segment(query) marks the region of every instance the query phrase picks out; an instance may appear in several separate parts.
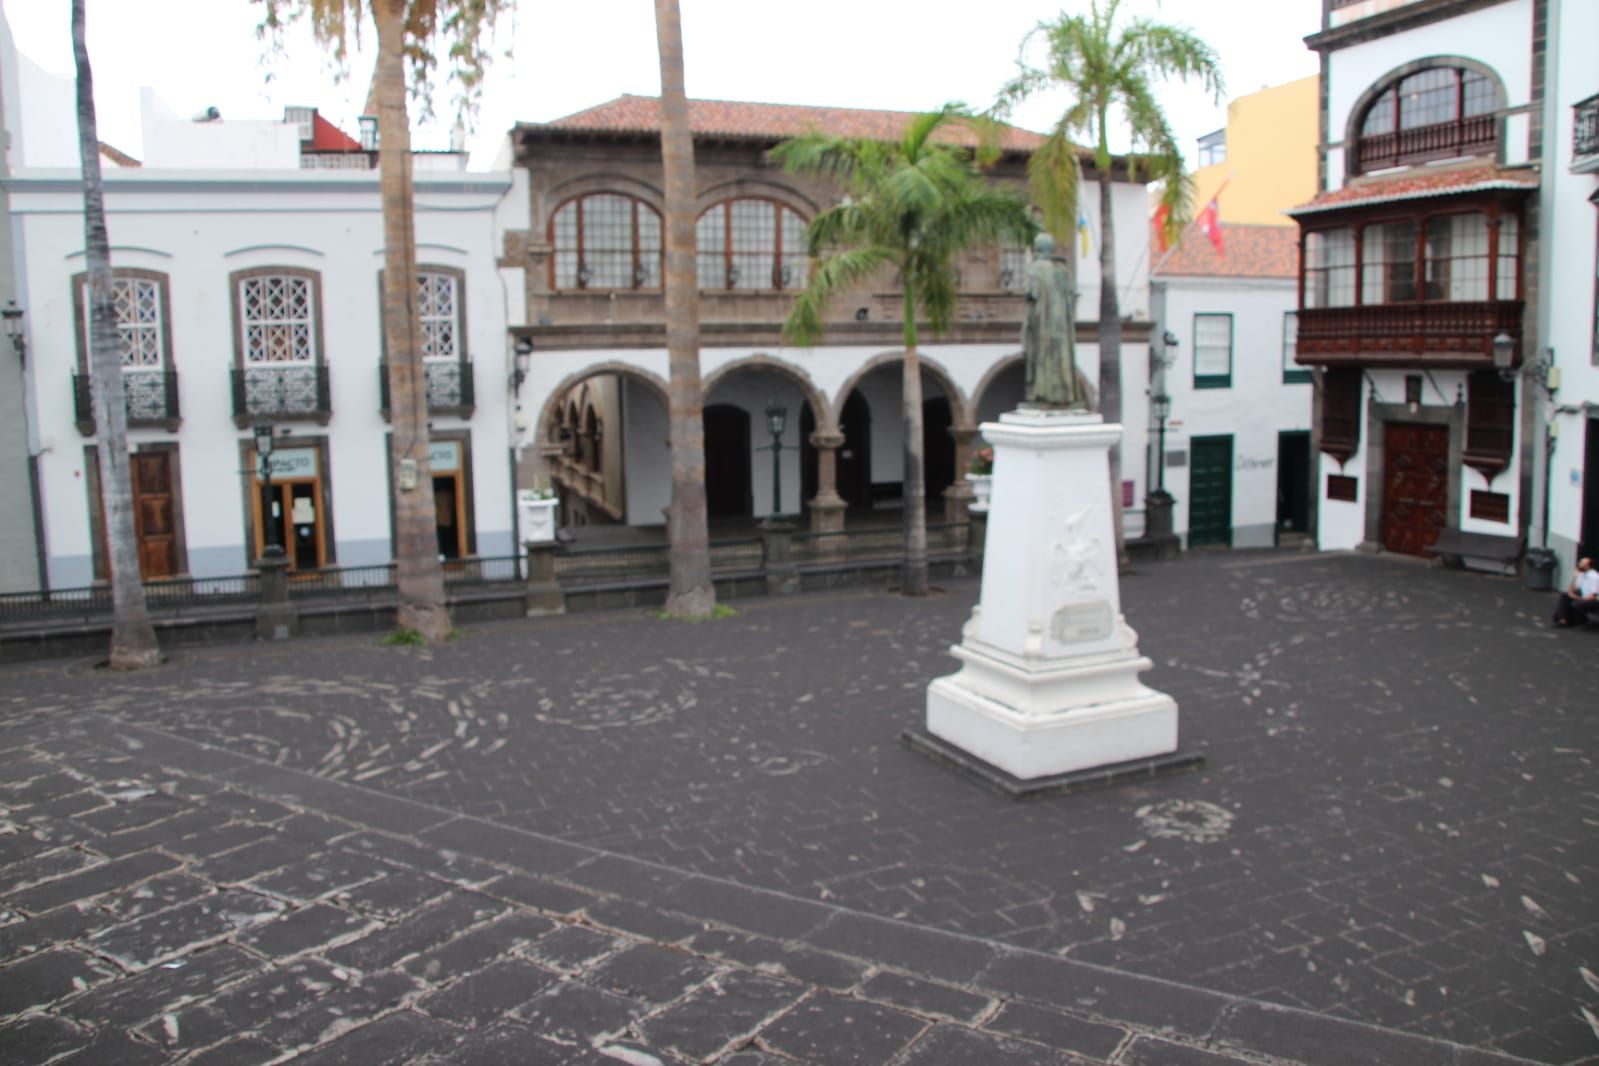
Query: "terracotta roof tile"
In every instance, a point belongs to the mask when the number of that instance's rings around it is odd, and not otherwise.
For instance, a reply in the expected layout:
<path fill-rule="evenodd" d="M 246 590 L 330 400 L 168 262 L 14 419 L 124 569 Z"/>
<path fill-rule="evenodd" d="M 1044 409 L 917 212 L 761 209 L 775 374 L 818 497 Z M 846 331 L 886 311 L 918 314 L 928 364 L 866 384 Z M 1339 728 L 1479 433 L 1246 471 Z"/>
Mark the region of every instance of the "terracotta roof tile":
<path fill-rule="evenodd" d="M 1297 278 L 1299 229 L 1291 225 L 1276 226 L 1253 224 L 1221 223 L 1224 254 L 1218 254 L 1208 237 L 1196 226 L 1190 226 L 1179 243 L 1163 257 L 1156 257 L 1155 277 L 1190 276 L 1252 278 Z"/>
<path fill-rule="evenodd" d="M 318 151 L 358 151 L 362 148 L 359 142 L 322 117 L 319 113 L 313 112 L 313 124 L 312 149 Z"/>
<path fill-rule="evenodd" d="M 689 100 L 690 126 L 697 137 L 776 141 L 815 130 L 839 136 L 883 140 L 895 140 L 914 114 L 906 112 L 709 100 Z M 629 94 L 548 123 L 524 124 L 523 128 L 595 133 L 658 133 L 660 122 L 660 99 Z M 1001 147 L 1010 150 L 1030 151 L 1043 142 L 1043 136 L 1017 127 L 1008 127 Z M 962 127 L 950 127 L 948 141 L 975 145 L 975 134 Z"/>
<path fill-rule="evenodd" d="M 1299 217 L 1342 208 L 1495 189 L 1535 189 L 1539 181 L 1531 170 L 1507 168 L 1489 164 L 1444 169 L 1416 168 L 1393 174 L 1354 179 L 1342 188 L 1322 193 L 1309 202 L 1289 210 L 1287 215 Z"/>

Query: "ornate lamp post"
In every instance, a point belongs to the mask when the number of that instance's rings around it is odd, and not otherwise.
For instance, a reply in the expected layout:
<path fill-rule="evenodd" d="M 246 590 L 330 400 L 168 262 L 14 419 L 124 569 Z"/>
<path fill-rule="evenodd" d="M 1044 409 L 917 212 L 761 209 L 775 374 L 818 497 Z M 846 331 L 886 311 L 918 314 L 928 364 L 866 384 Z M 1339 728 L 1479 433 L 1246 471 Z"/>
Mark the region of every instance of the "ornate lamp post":
<path fill-rule="evenodd" d="M 781 478 L 780 455 L 785 446 L 781 440 L 786 427 L 787 409 L 774 397 L 765 408 L 767 426 L 773 442 L 769 445 L 760 447 L 755 450 L 771 450 L 773 458 L 773 506 L 768 522 L 777 522 L 781 520 Z"/>
<path fill-rule="evenodd" d="M 1166 423 L 1170 413 L 1171 399 L 1167 394 L 1161 392 L 1152 397 L 1152 408 L 1157 421 L 1157 492 L 1164 492 L 1165 441 Z"/>
<path fill-rule="evenodd" d="M 271 457 L 274 449 L 274 427 L 270 424 L 257 424 L 254 428 L 254 443 L 262 483 L 264 536 L 263 557 L 274 558 L 284 555 L 284 549 L 279 541 L 277 525 L 270 508 L 277 502 L 273 494 Z"/>

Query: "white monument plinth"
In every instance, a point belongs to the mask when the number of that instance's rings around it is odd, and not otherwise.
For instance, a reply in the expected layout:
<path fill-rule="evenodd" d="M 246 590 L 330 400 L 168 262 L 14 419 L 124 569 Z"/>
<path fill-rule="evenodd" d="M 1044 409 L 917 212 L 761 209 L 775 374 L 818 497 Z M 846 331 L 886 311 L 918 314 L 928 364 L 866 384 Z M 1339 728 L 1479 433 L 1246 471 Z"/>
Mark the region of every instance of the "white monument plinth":
<path fill-rule="evenodd" d="M 1090 413 L 1022 409 L 980 428 L 996 453 L 980 597 L 953 653 L 963 664 L 959 671 L 929 685 L 926 728 L 932 735 L 1019 779 L 1033 779 L 1173 753 L 1178 742 L 1178 708 L 1173 698 L 1142 685 L 1137 676 L 1153 664 L 1137 650 L 1137 636 L 1121 617 L 1107 450 L 1120 440 L 1122 429 Z"/>

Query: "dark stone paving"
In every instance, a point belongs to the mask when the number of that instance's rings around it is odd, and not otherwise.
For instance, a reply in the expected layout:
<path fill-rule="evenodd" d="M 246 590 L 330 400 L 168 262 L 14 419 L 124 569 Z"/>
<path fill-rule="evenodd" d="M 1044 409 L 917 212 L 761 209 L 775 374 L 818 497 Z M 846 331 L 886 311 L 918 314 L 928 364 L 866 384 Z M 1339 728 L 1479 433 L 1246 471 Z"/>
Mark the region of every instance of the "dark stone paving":
<path fill-rule="evenodd" d="M 1505 581 L 1363 557 L 1205 556 L 1147 568 L 1123 583 L 1124 608 L 1157 666 L 1147 678 L 1182 705 L 1184 747 L 1206 755 L 1205 771 L 1019 805 L 993 796 L 901 746 L 977 592 L 969 583 L 924 603 L 862 593 L 749 603 L 739 618 L 695 627 L 618 614 L 482 627 L 446 648 L 402 651 L 352 639 L 185 653 L 157 672 L 115 679 L 67 662 L 0 670 L 0 1049 L 5 1061 L 376 1062 L 1114 1062 L 1121 1063 L 1590 1061 L 1599 1051 L 1599 922 L 1592 635 L 1546 629 L 1547 598 Z"/>

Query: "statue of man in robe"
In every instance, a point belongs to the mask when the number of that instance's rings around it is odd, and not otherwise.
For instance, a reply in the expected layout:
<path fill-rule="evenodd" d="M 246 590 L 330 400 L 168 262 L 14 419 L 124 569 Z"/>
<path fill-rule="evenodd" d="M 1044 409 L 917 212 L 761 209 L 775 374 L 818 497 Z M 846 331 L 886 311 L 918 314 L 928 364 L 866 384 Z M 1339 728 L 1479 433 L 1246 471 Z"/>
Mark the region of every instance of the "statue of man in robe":
<path fill-rule="evenodd" d="M 1055 255 L 1055 240 L 1047 233 L 1041 233 L 1034 240 L 1034 257 L 1027 267 L 1027 305 L 1022 331 L 1022 344 L 1025 355 L 1026 384 L 1024 398 L 1027 404 L 1039 407 L 1086 410 L 1088 405 L 1080 385 L 1075 365 L 1074 289 L 1070 267 L 1064 258 Z"/>

